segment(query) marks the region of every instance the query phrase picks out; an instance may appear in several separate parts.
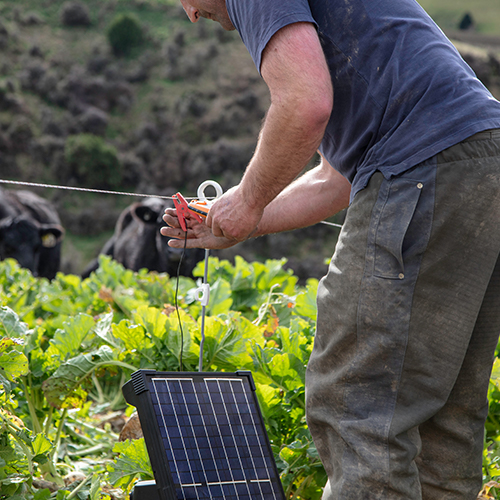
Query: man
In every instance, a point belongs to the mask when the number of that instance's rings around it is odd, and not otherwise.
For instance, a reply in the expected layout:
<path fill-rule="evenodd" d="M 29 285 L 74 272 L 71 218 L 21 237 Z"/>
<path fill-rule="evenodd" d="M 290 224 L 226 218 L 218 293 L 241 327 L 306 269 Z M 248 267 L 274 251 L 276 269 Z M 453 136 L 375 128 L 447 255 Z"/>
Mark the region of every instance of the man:
<path fill-rule="evenodd" d="M 317 334 L 307 373 L 306 396 L 308 424 L 329 478 L 322 499 L 474 500 L 480 488 L 484 421 L 488 410 L 486 393 L 500 325 L 500 128 L 500 103 L 491 97 L 440 30 L 414 0 L 180 0 L 193 23 L 202 17 L 219 22 L 227 30 L 237 29 L 270 91 L 271 103 L 254 154 L 241 181 L 212 206 L 205 224 L 189 222 L 187 247 L 226 248 L 250 237 L 312 225 L 349 205 L 346 219 L 328 272 L 319 285 Z M 183 247 L 184 235 L 172 210 L 163 217 L 170 227 L 161 231 L 167 236 L 181 238 L 171 246 Z M 318 148 L 322 156 L 319 166 L 297 177 Z"/>

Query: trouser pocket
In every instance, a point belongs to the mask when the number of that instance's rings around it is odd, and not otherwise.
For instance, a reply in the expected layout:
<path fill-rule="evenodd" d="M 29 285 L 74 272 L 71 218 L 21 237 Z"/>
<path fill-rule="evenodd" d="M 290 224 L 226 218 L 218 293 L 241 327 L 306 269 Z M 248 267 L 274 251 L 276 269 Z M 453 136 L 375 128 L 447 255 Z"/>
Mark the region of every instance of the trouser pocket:
<path fill-rule="evenodd" d="M 374 217 L 375 227 L 374 241 L 373 276 L 388 279 L 404 279 L 405 273 L 404 252 L 406 247 L 411 247 L 413 242 L 404 240 L 408 237 L 408 231 L 416 210 L 424 186 L 422 182 L 412 179 L 407 179 L 399 177 L 383 183 L 375 209 Z"/>

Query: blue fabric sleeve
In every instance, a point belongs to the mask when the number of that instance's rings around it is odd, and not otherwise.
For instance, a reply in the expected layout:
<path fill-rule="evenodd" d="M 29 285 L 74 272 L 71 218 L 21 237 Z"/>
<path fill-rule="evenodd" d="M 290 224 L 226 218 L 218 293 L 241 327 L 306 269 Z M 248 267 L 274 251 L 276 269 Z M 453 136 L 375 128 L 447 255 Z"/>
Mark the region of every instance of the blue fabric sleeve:
<path fill-rule="evenodd" d="M 298 22 L 309 22 L 316 25 L 307 0 L 226 0 L 227 10 L 231 20 L 248 50 L 260 73 L 262 52 L 273 35 L 280 29 L 290 24 Z"/>

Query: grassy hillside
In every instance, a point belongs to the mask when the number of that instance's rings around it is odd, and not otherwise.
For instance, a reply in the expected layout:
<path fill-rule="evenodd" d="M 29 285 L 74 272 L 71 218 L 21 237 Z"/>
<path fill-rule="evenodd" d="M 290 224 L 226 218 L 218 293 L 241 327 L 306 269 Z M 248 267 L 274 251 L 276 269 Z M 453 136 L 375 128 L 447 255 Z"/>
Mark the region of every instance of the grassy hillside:
<path fill-rule="evenodd" d="M 0 167 L 3 178 L 28 181 L 109 189 L 140 193 L 170 195 L 180 190 L 187 196 L 194 196 L 198 185 L 207 178 L 216 178 L 226 190 L 237 181 L 252 153 L 268 99 L 267 92 L 237 34 L 223 32 L 215 23 L 203 21 L 193 27 L 177 1 L 93 0 L 82 1 L 89 15 L 89 25 L 69 26 L 62 23 L 63 0 L 5 0 L 0 3 Z M 38 193 L 53 200 L 59 209 L 67 234 L 63 252 L 66 272 L 79 272 L 98 250 L 111 231 L 121 209 L 137 199 L 98 195 L 87 195 L 43 190 Z M 121 181 L 109 186 L 96 180 L 97 175 L 76 175 L 68 163 L 67 140 L 84 133 L 95 134 L 116 150 L 120 161 Z M 117 56 L 110 46 L 106 33 L 115 19 L 123 13 L 130 13 L 137 19 L 144 33 L 144 43 L 126 56 Z"/>

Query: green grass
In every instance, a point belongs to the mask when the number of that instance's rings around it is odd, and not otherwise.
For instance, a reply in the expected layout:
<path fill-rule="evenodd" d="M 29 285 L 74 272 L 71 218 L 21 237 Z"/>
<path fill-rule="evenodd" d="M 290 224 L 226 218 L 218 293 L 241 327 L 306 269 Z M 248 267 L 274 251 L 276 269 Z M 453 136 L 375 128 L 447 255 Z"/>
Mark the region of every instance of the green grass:
<path fill-rule="evenodd" d="M 62 244 L 62 255 L 65 256 L 71 255 L 71 261 L 64 263 L 66 268 L 64 271 L 76 274 L 81 273 L 84 269 L 96 256 L 108 239 L 113 235 L 113 231 L 109 231 L 93 237 L 75 235 L 68 232 L 66 234 Z"/>
<path fill-rule="evenodd" d="M 500 2 L 496 0 L 419 0 L 420 4 L 443 30 L 457 29 L 460 21 L 465 13 L 469 12 L 475 21 L 476 25 L 476 31 L 483 34 L 500 36 Z"/>

